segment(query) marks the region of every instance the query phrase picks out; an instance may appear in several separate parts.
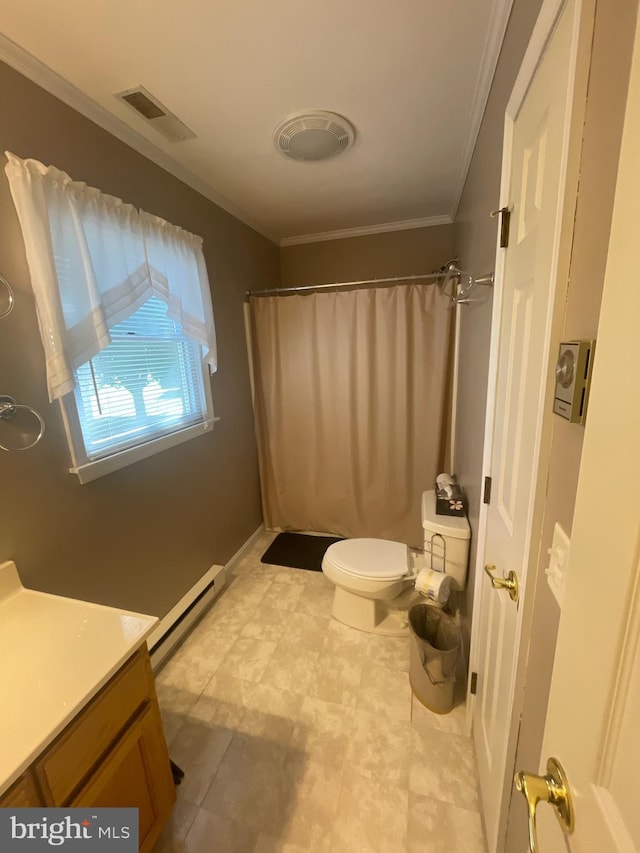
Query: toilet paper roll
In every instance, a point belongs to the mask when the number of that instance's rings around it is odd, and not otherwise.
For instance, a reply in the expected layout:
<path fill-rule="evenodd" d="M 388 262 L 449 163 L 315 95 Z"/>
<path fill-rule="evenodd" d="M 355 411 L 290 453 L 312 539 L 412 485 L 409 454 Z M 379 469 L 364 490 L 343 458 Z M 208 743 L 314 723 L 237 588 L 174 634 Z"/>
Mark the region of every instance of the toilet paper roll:
<path fill-rule="evenodd" d="M 425 568 L 420 570 L 416 578 L 415 585 L 415 589 L 419 592 L 440 605 L 446 604 L 450 593 L 452 580 L 450 576 L 442 572 L 435 571 L 428 568 Z"/>

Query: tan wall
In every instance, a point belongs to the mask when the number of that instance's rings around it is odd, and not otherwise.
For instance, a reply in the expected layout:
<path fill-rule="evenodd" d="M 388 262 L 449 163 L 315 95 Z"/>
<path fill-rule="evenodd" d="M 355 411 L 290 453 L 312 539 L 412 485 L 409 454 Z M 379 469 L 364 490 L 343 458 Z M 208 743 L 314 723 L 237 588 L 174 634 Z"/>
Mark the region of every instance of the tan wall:
<path fill-rule="evenodd" d="M 490 218 L 490 212 L 499 206 L 499 198 L 505 109 L 541 4 L 541 0 L 514 0 L 510 18 L 482 123 L 455 222 L 455 250 L 462 268 L 478 276 L 495 269 L 497 219 Z M 482 494 L 482 465 L 489 350 L 491 330 L 492 292 L 489 288 L 477 288 L 473 303 L 460 309 L 459 363 L 455 447 L 455 471 L 467 495 L 472 536 L 470 555 L 470 577 L 475 564 L 477 527 Z M 472 581 L 467 585 L 466 600 L 463 605 L 467 621 L 471 618 L 474 589 Z"/>
<path fill-rule="evenodd" d="M 444 225 L 340 239 L 285 247 L 280 249 L 282 287 L 292 286 L 425 273 L 438 268 L 453 257 L 453 225 Z"/>
<path fill-rule="evenodd" d="M 622 4 L 606 0 L 597 4 L 592 58 L 581 160 L 581 171 L 563 336 L 563 340 L 596 338 L 608 247 L 637 8 L 637 0 Z M 584 434 L 583 428 L 555 416 L 551 452 L 551 464 L 536 579 L 533 622 L 530 636 L 525 698 L 515 767 L 536 771 L 541 765 L 541 750 L 560 613 L 560 609 L 547 584 L 544 572 L 549 560 L 547 550 L 551 545 L 554 525 L 557 521 L 567 533 L 571 533 Z M 522 806 L 511 810 L 506 849 L 517 853 L 526 847 L 526 809 Z"/>
<path fill-rule="evenodd" d="M 0 149 L 40 160 L 202 236 L 211 283 L 219 347 L 219 369 L 212 382 L 215 412 L 222 418 L 212 432 L 83 486 L 67 471 L 70 461 L 58 406 L 47 402 L 43 358 L 22 239 L 4 173 L 0 177 L 0 270 L 16 290 L 16 310 L 0 322 L 0 391 L 37 407 L 46 420 L 46 435 L 39 445 L 26 453 L 0 454 L 0 559 L 15 559 L 25 583 L 46 591 L 163 615 L 213 563 L 225 563 L 262 521 L 242 310 L 245 290 L 276 285 L 279 273 L 278 251 L 275 245 L 5 65 L 0 64 L 2 103 Z"/>

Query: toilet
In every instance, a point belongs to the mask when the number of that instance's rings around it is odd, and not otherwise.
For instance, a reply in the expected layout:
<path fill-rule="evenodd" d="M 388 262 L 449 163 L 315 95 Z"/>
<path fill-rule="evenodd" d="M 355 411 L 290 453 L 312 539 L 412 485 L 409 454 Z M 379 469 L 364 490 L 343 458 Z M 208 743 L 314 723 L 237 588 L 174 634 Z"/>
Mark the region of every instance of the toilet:
<path fill-rule="evenodd" d="M 452 578 L 451 590 L 462 591 L 466 580 L 470 530 L 467 518 L 437 515 L 435 511 L 435 491 L 425 491 L 422 496 L 423 554 L 402 543 L 383 539 L 367 538 L 348 539 L 332 544 L 326 551 L 322 564 L 322 571 L 335 586 L 332 616 L 340 622 L 366 632 L 392 636 L 404 636 L 408 634 L 408 610 L 414 603 L 425 600 L 413 587 L 416 573 L 424 567 L 446 572 Z"/>

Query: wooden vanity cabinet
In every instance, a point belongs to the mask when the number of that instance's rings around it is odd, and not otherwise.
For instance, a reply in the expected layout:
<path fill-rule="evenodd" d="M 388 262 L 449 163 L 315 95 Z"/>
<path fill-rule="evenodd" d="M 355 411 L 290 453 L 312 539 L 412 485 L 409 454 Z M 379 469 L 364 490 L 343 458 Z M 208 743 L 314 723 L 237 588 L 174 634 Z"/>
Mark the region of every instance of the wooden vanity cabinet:
<path fill-rule="evenodd" d="M 176 797 L 159 712 L 150 704 L 135 718 L 101 764 L 98 771 L 90 776 L 86 783 L 73 799 L 70 805 L 77 806 L 111 807 L 116 806 L 136 806 L 139 811 L 139 835 L 141 851 L 150 851 L 155 843 L 170 814 Z"/>
<path fill-rule="evenodd" d="M 139 649 L 88 705 L 76 717 L 34 763 L 32 773 L 25 774 L 0 800 L 0 806 L 38 805 L 84 807 L 138 807 L 140 853 L 151 851 L 169 817 L 175 798 L 175 791 L 148 653 L 144 647 Z M 40 797 L 38 802 L 26 801 L 32 796 Z"/>
<path fill-rule="evenodd" d="M 0 807 L 5 808 L 10 808 L 36 807 L 44 805 L 43 799 L 38 789 L 32 772 L 28 771 L 15 782 L 0 798 Z"/>

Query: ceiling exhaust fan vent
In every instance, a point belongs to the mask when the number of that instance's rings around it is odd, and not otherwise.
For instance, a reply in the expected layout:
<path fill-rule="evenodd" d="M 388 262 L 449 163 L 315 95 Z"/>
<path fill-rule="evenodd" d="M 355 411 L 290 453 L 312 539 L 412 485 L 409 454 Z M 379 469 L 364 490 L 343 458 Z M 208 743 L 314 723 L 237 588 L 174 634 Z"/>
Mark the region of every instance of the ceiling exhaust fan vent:
<path fill-rule="evenodd" d="M 278 151 L 290 159 L 307 162 L 327 159 L 347 150 L 352 146 L 355 139 L 355 131 L 350 122 L 338 114 L 322 111 L 313 111 L 288 118 L 278 125 L 274 132 L 274 142 Z"/>
<path fill-rule="evenodd" d="M 142 85 L 134 88 L 117 93 L 115 97 L 125 103 L 145 119 L 147 123 L 168 140 L 172 142 L 179 142 L 193 138 L 197 135 L 192 131 L 148 91 Z"/>

